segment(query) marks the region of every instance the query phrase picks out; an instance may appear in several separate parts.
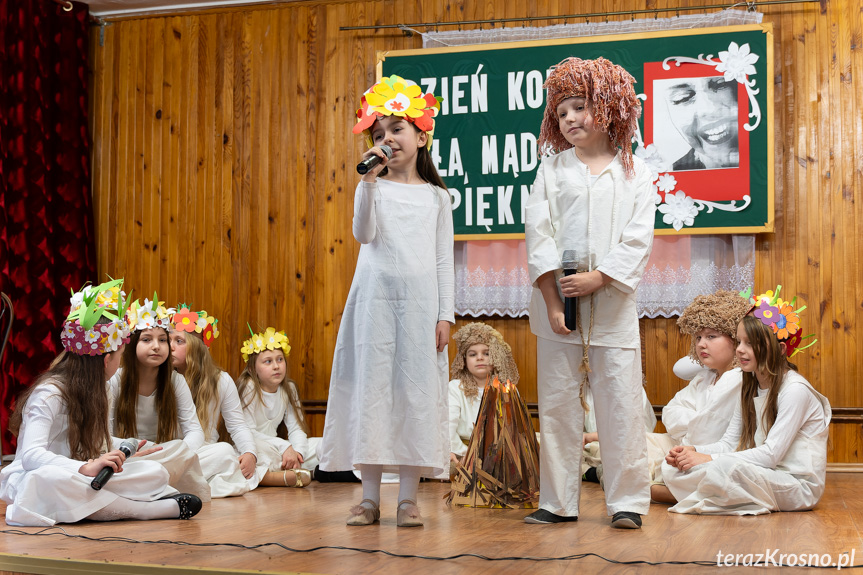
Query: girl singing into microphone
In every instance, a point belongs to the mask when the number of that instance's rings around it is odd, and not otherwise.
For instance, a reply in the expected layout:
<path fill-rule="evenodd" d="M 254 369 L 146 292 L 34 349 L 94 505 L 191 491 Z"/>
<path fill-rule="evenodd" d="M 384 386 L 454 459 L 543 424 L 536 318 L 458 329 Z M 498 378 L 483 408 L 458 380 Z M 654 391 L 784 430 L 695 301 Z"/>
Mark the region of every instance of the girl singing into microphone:
<path fill-rule="evenodd" d="M 400 473 L 399 501 L 396 513 L 398 526 L 418 526 L 424 524 L 416 503 L 420 475 L 437 476 L 448 466 L 447 343 L 454 314 L 453 228 L 450 197 L 432 161 L 430 150 L 439 101 L 411 81 L 393 75 L 373 85 L 363 96 L 354 133 L 365 133 L 370 149 L 363 156 L 377 155 L 385 160 L 364 174 L 355 192 L 353 234 L 361 244 L 356 270 L 342 319 L 336 344 L 319 465 L 324 472 L 358 468 L 362 474 L 363 501 L 350 510 L 347 525 L 370 525 L 380 518 L 380 484 L 383 471 Z M 386 160 L 382 145 L 391 147 L 393 156 Z"/>
<path fill-rule="evenodd" d="M 109 399 L 105 382 L 117 371 L 125 343 L 129 342 L 129 329 L 124 319 L 125 305 L 121 288 L 123 280 L 115 280 L 96 287 L 87 287 L 72 296 L 72 309 L 65 323 L 61 338 L 65 351 L 44 374 L 18 398 L 15 410 L 10 420 L 10 430 L 19 436 L 15 461 L 0 472 L 0 497 L 7 503 L 6 521 L 9 525 L 42 526 L 76 522 L 85 518 L 102 521 L 128 519 L 190 518 L 201 509 L 201 500 L 194 495 L 180 494 L 168 485 L 168 472 L 160 464 L 135 458 L 128 461 L 119 449 L 107 450 L 120 444 L 109 435 Z M 90 482 L 105 466 L 114 469 L 116 475 L 100 490 L 91 489 Z"/>

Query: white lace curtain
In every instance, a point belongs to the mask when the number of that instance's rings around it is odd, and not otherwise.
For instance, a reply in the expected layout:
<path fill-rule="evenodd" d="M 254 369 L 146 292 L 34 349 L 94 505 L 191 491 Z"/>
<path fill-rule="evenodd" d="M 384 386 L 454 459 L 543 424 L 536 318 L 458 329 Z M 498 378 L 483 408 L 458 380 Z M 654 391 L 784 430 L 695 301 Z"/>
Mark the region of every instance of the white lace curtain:
<path fill-rule="evenodd" d="M 751 286 L 754 280 L 755 248 L 754 236 L 657 236 L 638 293 L 639 317 L 668 317 L 680 314 L 696 295 L 727 289 L 739 291 Z M 456 274 L 456 314 L 470 316 L 499 315 L 513 317 L 526 316 L 531 292 L 524 242 L 519 240 L 456 242 L 455 252 Z M 744 10 L 727 10 L 710 14 L 690 14 L 667 18 L 641 18 L 632 20 L 555 25 L 541 28 L 501 28 L 423 33 L 423 43 L 426 48 L 488 43 L 536 40 L 760 23 L 764 15 Z"/>

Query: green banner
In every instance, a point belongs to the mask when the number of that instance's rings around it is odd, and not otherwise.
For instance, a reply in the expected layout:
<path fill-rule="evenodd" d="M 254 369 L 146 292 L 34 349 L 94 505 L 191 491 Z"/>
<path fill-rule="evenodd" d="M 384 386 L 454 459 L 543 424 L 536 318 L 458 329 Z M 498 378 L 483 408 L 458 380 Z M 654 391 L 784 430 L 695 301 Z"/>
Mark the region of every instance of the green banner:
<path fill-rule="evenodd" d="M 444 100 L 436 122 L 433 156 L 453 198 L 456 239 L 482 239 L 523 236 L 524 208 L 539 163 L 537 138 L 545 105 L 543 85 L 549 68 L 569 56 L 591 59 L 602 56 L 624 67 L 636 80 L 636 91 L 644 101 L 639 138 L 632 148 L 654 170 L 657 206 L 656 229 L 658 234 L 745 233 L 773 231 L 772 26 L 758 25 L 522 43 L 497 44 L 440 49 L 383 52 L 379 54 L 381 75 L 396 74 L 415 81 Z"/>

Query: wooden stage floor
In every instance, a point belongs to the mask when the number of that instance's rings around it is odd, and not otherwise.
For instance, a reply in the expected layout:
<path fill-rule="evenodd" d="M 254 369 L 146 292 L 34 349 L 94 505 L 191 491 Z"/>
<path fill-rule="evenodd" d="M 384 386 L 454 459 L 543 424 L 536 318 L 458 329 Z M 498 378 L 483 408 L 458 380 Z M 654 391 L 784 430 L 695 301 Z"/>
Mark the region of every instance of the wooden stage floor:
<path fill-rule="evenodd" d="M 522 520 L 526 510 L 494 510 L 447 507 L 442 499 L 450 484 L 423 482 L 420 487 L 420 503 L 427 525 L 420 528 L 395 528 L 396 485 L 384 485 L 382 523 L 369 527 L 348 527 L 344 523 L 348 508 L 362 498 L 360 484 L 321 484 L 314 482 L 307 489 L 262 488 L 243 497 L 213 501 L 194 520 L 73 524 L 62 526 L 67 534 L 98 538 L 126 538 L 151 541 L 176 541 L 201 544 L 234 543 L 252 546 L 274 541 L 295 549 L 332 546 L 382 550 L 397 554 L 445 557 L 470 552 L 496 558 L 515 557 L 560 557 L 591 553 L 617 561 L 683 562 L 700 561 L 716 564 L 718 554 L 770 553 L 799 554 L 827 555 L 836 562 L 843 552 L 855 552 L 854 564 L 863 565 L 863 473 L 829 473 L 827 493 L 815 511 L 754 517 L 717 517 L 685 516 L 668 513 L 665 506 L 653 505 L 642 530 L 617 530 L 610 527 L 601 490 L 594 484 L 584 484 L 579 522 L 554 525 L 527 525 Z M 4 525 L 0 534 L 0 570 L 4 573 L 191 573 L 214 572 L 313 573 L 472 573 L 627 573 L 636 572 L 691 573 L 710 569 L 693 565 L 617 565 L 594 556 L 541 562 L 514 559 L 491 561 L 470 557 L 441 560 L 406 558 L 349 550 L 325 549 L 302 553 L 271 546 L 251 550 L 227 546 L 183 546 L 166 543 L 135 543 L 67 538 L 54 528 L 44 536 L 12 534 L 13 530 L 36 534 L 38 528 L 12 528 Z M 802 572 L 798 569 L 775 568 L 779 572 Z"/>

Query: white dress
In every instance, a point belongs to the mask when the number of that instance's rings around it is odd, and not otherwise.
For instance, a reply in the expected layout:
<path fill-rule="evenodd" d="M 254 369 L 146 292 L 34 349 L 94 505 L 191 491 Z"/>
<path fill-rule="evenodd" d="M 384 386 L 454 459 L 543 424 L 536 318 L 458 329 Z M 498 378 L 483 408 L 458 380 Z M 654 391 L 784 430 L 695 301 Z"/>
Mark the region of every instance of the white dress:
<path fill-rule="evenodd" d="M 223 371 L 220 375 L 218 383 L 218 395 L 211 404 L 208 429 L 204 430 L 205 442 L 197 451 L 203 475 L 210 487 L 212 498 L 218 498 L 242 495 L 256 487 L 258 482 L 257 473 L 247 480 L 243 475 L 239 465 L 239 454 L 250 453 L 257 457 L 254 439 L 244 417 L 237 389 L 230 375 Z M 218 424 L 220 415 L 223 419 L 227 430 L 235 446 L 218 440 Z"/>
<path fill-rule="evenodd" d="M 87 462 L 72 459 L 68 443 L 68 412 L 55 383 L 45 382 L 31 394 L 24 409 L 15 460 L 0 471 L 0 498 L 7 503 L 6 520 L 8 525 L 29 526 L 51 526 L 57 523 L 74 523 L 104 508 L 119 498 L 141 501 L 152 501 L 177 493 L 168 484 L 168 471 L 157 463 L 136 458 L 125 461 L 122 472 L 115 474 L 101 490 L 94 490 L 90 485 L 93 478 L 78 473 L 78 469 Z M 118 448 L 120 442 L 115 440 L 112 449 Z"/>
<path fill-rule="evenodd" d="M 631 180 L 626 177 L 619 154 L 595 176 L 571 149 L 543 159 L 525 209 L 525 234 L 530 278 L 534 286 L 529 309 L 531 330 L 537 337 L 537 390 L 541 436 L 540 463 L 540 508 L 562 516 L 578 516 L 579 508 L 584 415 L 579 396 L 582 345 L 578 330 L 564 336 L 554 333 L 549 322 L 546 303 L 536 282 L 540 276 L 553 271 L 557 281 L 563 275 L 562 262 L 564 251 L 575 250 L 580 271 L 597 270 L 613 279 L 590 296 L 579 298 L 579 311 L 585 330 L 590 324 L 590 300 L 594 302 L 594 317 L 589 354 L 591 372 L 588 379 L 594 395 L 597 431 L 603 438 L 604 490 L 608 515 L 621 511 L 647 514 L 650 503 L 646 440 L 640 415 L 643 395 L 636 292 L 652 246 L 655 211 L 650 171 L 639 158 L 633 158 L 635 174 Z"/>
<path fill-rule="evenodd" d="M 450 451 L 459 456 L 464 456 L 467 451 L 467 443 L 471 438 L 478 415 L 484 390 L 482 386 L 478 386 L 476 397 L 468 398 L 461 387 L 459 379 L 449 381 L 449 425 Z"/>
<path fill-rule="evenodd" d="M 174 440 L 159 444 L 162 450 L 143 457 L 144 459 L 161 463 L 170 473 L 170 485 L 183 493 L 188 493 L 198 496 L 204 502 L 211 501 L 210 489 L 204 477 L 196 451 L 204 444 L 204 435 L 198 419 L 190 390 L 182 375 L 172 371 L 171 382 L 176 398 L 179 429 L 179 434 Z M 149 396 L 137 395 L 136 417 L 137 439 L 148 441 L 143 450 L 155 446 L 158 428 L 158 416 L 155 403 L 157 395 L 155 391 Z M 109 398 L 111 406 L 109 424 L 112 435 L 115 428 L 115 407 L 120 391 L 122 368 L 109 380 Z"/>
<path fill-rule="evenodd" d="M 421 467 L 423 475 L 434 476 L 448 469 L 450 446 L 448 435 L 448 351 L 436 352 L 435 329 L 439 320 L 454 323 L 453 231 L 450 194 L 429 184 L 409 185 L 378 179 L 376 183 L 360 182 L 355 193 L 353 232 L 362 245 L 341 323 L 335 349 L 321 453 L 321 470 L 344 471 L 363 464 L 382 465 L 385 472 L 397 472 L 400 465 Z"/>
<path fill-rule="evenodd" d="M 738 368 L 727 371 L 717 381 L 715 372 L 703 367 L 685 388 L 679 391 L 663 409 L 662 420 L 667 432 L 663 434 L 651 433 L 647 435 L 649 465 L 652 484 L 663 484 L 662 473 L 662 465 L 668 452 L 676 445 L 705 445 L 719 441 L 725 432 L 740 400 L 740 388 L 742 380 L 742 371 Z"/>
<path fill-rule="evenodd" d="M 713 460 L 696 466 L 684 473 L 663 462 L 662 471 L 666 485 L 679 502 L 669 510 L 678 513 L 740 515 L 755 515 L 778 511 L 801 511 L 813 508 L 824 492 L 826 471 L 827 443 L 831 410 L 828 400 L 814 389 L 798 372 L 788 371 L 777 399 L 777 418 L 766 436 L 761 425 L 763 409 L 766 402 L 768 390 L 758 390 L 758 396 L 753 399 L 758 424 L 754 438 L 756 447 L 739 452 L 735 451 L 742 431 L 742 415 L 738 407 L 721 441 L 710 445 L 695 446 L 699 452 L 713 455 Z"/>
<path fill-rule="evenodd" d="M 281 471 L 282 454 L 290 446 L 304 458 L 300 468 L 312 470 L 317 464 L 317 449 L 320 438 L 308 438 L 297 419 L 286 392 L 281 389 L 272 393 L 261 391 L 261 401 L 256 397 L 252 388 L 248 385 L 242 402 L 247 404 L 243 412 L 246 424 L 251 431 L 257 455 L 256 476 L 256 483 L 260 482 L 268 471 Z M 288 440 L 277 437 L 277 430 L 280 423 L 284 423 L 288 433 Z"/>

